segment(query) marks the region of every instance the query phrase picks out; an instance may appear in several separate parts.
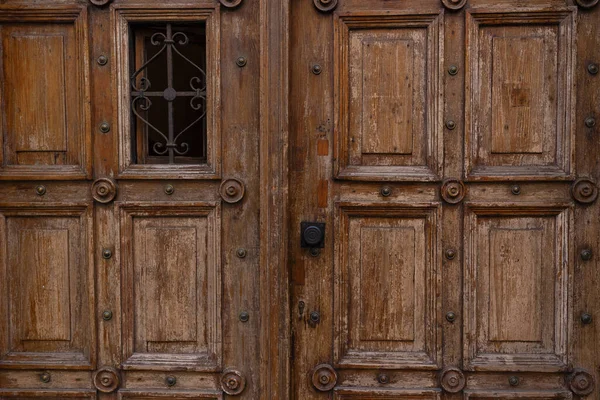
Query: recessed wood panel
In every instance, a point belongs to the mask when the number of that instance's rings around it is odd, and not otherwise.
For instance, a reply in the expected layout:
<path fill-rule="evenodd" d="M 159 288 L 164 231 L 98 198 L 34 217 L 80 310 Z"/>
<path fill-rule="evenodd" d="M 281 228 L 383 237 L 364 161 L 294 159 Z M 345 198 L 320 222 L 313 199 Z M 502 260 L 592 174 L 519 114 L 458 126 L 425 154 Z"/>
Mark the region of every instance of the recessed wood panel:
<path fill-rule="evenodd" d="M 529 228 L 491 228 L 489 232 L 490 256 L 490 308 L 490 328 L 490 340 L 499 342 L 522 341 L 538 342 L 542 340 L 541 322 L 538 317 L 526 320 L 516 316 L 522 315 L 525 311 L 539 316 L 542 306 L 541 289 L 540 285 L 542 278 L 543 227 L 534 225 Z"/>
<path fill-rule="evenodd" d="M 435 322 L 439 311 L 438 296 L 437 257 L 438 235 L 435 226 L 439 211 L 436 205 L 411 206 L 395 205 L 383 206 L 379 205 L 339 203 L 338 208 L 338 228 L 336 236 L 337 259 L 335 267 L 334 292 L 337 299 L 335 312 L 336 332 L 335 359 L 340 366 L 374 366 L 388 368 L 436 368 L 439 349 L 438 334 Z"/>
<path fill-rule="evenodd" d="M 11 263 L 15 268 L 11 273 L 19 275 L 20 299 L 20 309 L 16 310 L 20 318 L 22 329 L 22 339 L 27 340 L 47 340 L 66 341 L 70 339 L 71 326 L 69 305 L 70 290 L 68 286 L 69 278 L 69 231 L 68 226 L 62 229 L 17 229 L 8 235 L 18 237 L 10 244 L 17 245 L 18 252 L 12 254 Z M 9 230 L 11 225 L 12 218 L 9 222 Z"/>
<path fill-rule="evenodd" d="M 472 10 L 467 13 L 466 130 L 466 171 L 469 178 L 532 179 L 565 179 L 573 175 L 573 166 L 574 64 L 575 57 L 574 8 L 565 8 L 561 10 L 529 10 L 525 12 L 509 12 Z"/>
<path fill-rule="evenodd" d="M 220 295 L 219 212 L 216 204 L 204 204 L 164 205 L 153 206 L 125 204 L 121 206 L 122 230 L 122 250 L 124 257 L 124 269 L 125 313 L 132 316 L 126 323 L 125 336 L 126 369 L 157 367 L 168 365 L 197 369 L 217 368 L 220 357 Z"/>
<path fill-rule="evenodd" d="M 89 118 L 87 64 L 86 11 L 82 8 L 38 11 L 32 10 L 20 10 L 18 21 L 10 16 L 16 11 L 7 6 L 0 9 L 0 38 L 3 50 L 0 72 L 4 84 L 0 91 L 0 120 L 3 124 L 0 177 L 6 179 L 52 177 L 63 179 L 86 176 L 89 171 Z M 59 18 L 67 19 L 59 24 L 44 21 L 45 12 L 48 19 Z M 37 22 L 28 21 L 29 17 Z"/>
<path fill-rule="evenodd" d="M 336 173 L 339 178 L 370 180 L 435 180 L 439 172 L 439 157 L 441 153 L 441 141 L 439 137 L 440 107 L 438 94 L 443 90 L 439 78 L 440 60 L 443 38 L 443 16 L 438 14 L 398 15 L 365 13 L 361 14 L 343 14 L 335 18 L 335 48 L 336 134 L 336 145 L 339 156 L 336 160 Z"/>
<path fill-rule="evenodd" d="M 361 125 L 356 127 L 357 133 L 361 134 L 362 154 L 413 154 L 413 106 L 414 98 L 412 86 L 418 84 L 423 87 L 422 82 L 417 81 L 413 69 L 415 62 L 415 44 L 423 41 L 423 32 L 413 32 L 413 37 L 386 32 L 367 32 L 351 34 L 350 43 L 351 70 L 350 77 L 351 82 L 356 82 L 356 102 L 352 101 L 350 114 L 361 118 Z M 351 134 L 356 131 L 351 128 Z"/>
<path fill-rule="evenodd" d="M 465 294 L 465 357 L 468 369 L 485 370 L 559 371 L 567 367 L 567 342 L 569 291 L 569 278 L 570 209 L 559 206 L 489 207 L 472 205 L 468 210 L 467 219 L 465 253 L 466 257 Z"/>
<path fill-rule="evenodd" d="M 1 279 L 4 283 L 2 302 L 8 314 L 3 320 L 0 365 L 20 365 L 43 366 L 62 365 L 73 368 L 90 368 L 93 357 L 94 347 L 93 279 L 91 275 L 93 270 L 90 258 L 91 250 L 90 215 L 86 207 L 58 207 L 39 209 L 2 208 L 1 238 L 3 249 Z"/>
<path fill-rule="evenodd" d="M 358 268 L 358 276 L 365 277 L 360 284 L 360 340 L 365 341 L 379 340 L 386 341 L 414 341 L 415 309 L 415 275 L 416 255 L 422 253 L 423 249 L 419 249 L 414 226 L 407 226 L 390 228 L 384 227 L 371 226 L 359 228 L 360 242 L 359 240 L 360 258 Z M 377 297 L 372 295 L 378 293 Z"/>

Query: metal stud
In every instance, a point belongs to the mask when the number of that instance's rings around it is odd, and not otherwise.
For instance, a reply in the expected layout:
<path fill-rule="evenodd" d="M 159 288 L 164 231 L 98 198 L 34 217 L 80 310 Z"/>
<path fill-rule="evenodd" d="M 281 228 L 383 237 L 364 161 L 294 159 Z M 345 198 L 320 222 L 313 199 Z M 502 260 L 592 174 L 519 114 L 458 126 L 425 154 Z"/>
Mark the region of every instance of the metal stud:
<path fill-rule="evenodd" d="M 319 248 L 313 247 L 311 249 L 310 247 L 309 254 L 313 257 L 318 257 L 320 254 L 321 250 Z"/>
<path fill-rule="evenodd" d="M 452 76 L 454 76 L 458 74 L 458 66 L 454 65 L 451 65 L 448 69 L 448 73 Z"/>
<path fill-rule="evenodd" d="M 167 184 L 164 189 L 165 194 L 170 195 L 172 195 L 174 192 L 174 186 L 170 184 Z"/>
<path fill-rule="evenodd" d="M 454 130 L 456 127 L 456 122 L 452 120 L 448 120 L 445 125 L 446 125 L 446 128 L 450 130 Z"/>
<path fill-rule="evenodd" d="M 585 249 L 581 251 L 580 255 L 581 259 L 585 261 L 589 261 L 592 257 L 592 250 L 590 249 Z"/>
<path fill-rule="evenodd" d="M 520 186 L 515 184 L 511 188 L 511 193 L 514 195 L 519 195 L 521 192 L 521 188 Z"/>
<path fill-rule="evenodd" d="M 99 128 L 100 132 L 104 133 L 108 133 L 110 130 L 110 124 L 107 122 L 102 122 L 99 126 Z"/>
<path fill-rule="evenodd" d="M 594 117 L 589 117 L 585 119 L 585 123 L 586 127 L 591 128 L 592 128 L 596 125 L 596 121 Z"/>
<path fill-rule="evenodd" d="M 315 311 L 314 311 L 310 313 L 309 317 L 311 322 L 316 324 L 316 323 L 320 322 L 320 316 L 319 312 Z"/>
<path fill-rule="evenodd" d="M 589 65 L 588 63 L 587 69 L 590 74 L 594 75 L 598 74 L 599 70 L 599 68 L 598 64 L 594 63 L 590 63 Z"/>
<path fill-rule="evenodd" d="M 581 316 L 581 322 L 586 325 L 591 323 L 593 319 L 591 314 L 587 313 L 583 313 Z"/>
<path fill-rule="evenodd" d="M 170 387 L 174 386 L 177 382 L 177 381 L 176 377 L 172 376 L 167 376 L 165 380 L 166 384 Z"/>
<path fill-rule="evenodd" d="M 100 55 L 97 59 L 97 63 L 101 66 L 102 66 L 106 65 L 108 61 L 108 57 L 105 55 Z"/>
<path fill-rule="evenodd" d="M 236 256 L 239 258 L 245 258 L 247 255 L 247 250 L 243 248 L 238 248 L 236 251 Z"/>
<path fill-rule="evenodd" d="M 102 257 L 105 259 L 110 259 L 112 256 L 112 251 L 109 249 L 103 249 L 102 252 Z"/>
<path fill-rule="evenodd" d="M 445 257 L 449 260 L 453 260 L 456 256 L 456 250 L 454 249 L 447 249 L 445 253 Z"/>
<path fill-rule="evenodd" d="M 248 322 L 249 320 L 249 313 L 246 311 L 242 311 L 239 315 L 239 320 L 244 323 Z"/>
<path fill-rule="evenodd" d="M 112 319 L 113 315 L 112 311 L 108 310 L 106 310 L 102 313 L 102 317 L 104 321 L 110 321 Z"/>
<path fill-rule="evenodd" d="M 313 74 L 318 75 L 320 75 L 322 71 L 322 69 L 321 65 L 317 64 L 313 65 L 311 70 Z"/>
<path fill-rule="evenodd" d="M 40 375 L 40 380 L 45 383 L 49 383 L 51 381 L 51 377 L 50 373 L 46 372 L 45 372 Z"/>
<path fill-rule="evenodd" d="M 508 380 L 509 384 L 512 386 L 518 386 L 520 382 L 519 378 L 516 376 L 510 376 Z"/>
<path fill-rule="evenodd" d="M 389 186 L 385 186 L 381 188 L 380 193 L 383 197 L 389 197 L 391 195 L 392 191 L 392 190 Z"/>
<path fill-rule="evenodd" d="M 377 378 L 378 382 L 382 384 L 386 384 L 390 382 L 389 376 L 388 375 L 384 373 L 380 373 Z"/>
<path fill-rule="evenodd" d="M 455 322 L 456 318 L 456 314 L 455 313 L 451 311 L 446 314 L 446 320 L 451 323 Z"/>
<path fill-rule="evenodd" d="M 43 185 L 38 185 L 35 190 L 37 195 L 42 196 L 46 193 L 46 187 Z"/>
<path fill-rule="evenodd" d="M 245 57 L 241 56 L 242 57 L 238 57 L 236 61 L 237 66 L 241 68 L 241 67 L 245 67 L 247 64 L 247 59 Z"/>

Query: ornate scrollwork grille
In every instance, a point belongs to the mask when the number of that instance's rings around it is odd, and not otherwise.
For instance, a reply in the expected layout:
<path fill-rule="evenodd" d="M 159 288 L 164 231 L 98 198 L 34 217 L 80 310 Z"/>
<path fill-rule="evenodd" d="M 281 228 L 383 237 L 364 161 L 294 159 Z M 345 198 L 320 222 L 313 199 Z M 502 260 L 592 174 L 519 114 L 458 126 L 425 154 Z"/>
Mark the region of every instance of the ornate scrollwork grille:
<path fill-rule="evenodd" d="M 143 124 L 147 130 L 153 130 L 158 140 L 148 144 L 155 156 L 168 156 L 168 164 L 175 164 L 175 156 L 185 156 L 190 150 L 190 145 L 185 139 L 184 135 L 204 120 L 207 112 L 206 105 L 207 90 L 206 85 L 206 74 L 204 70 L 182 52 L 180 48 L 190 43 L 188 35 L 182 31 L 173 32 L 173 24 L 167 23 L 165 33 L 158 31 L 152 34 L 150 38 L 150 46 L 156 46 L 159 50 L 142 61 L 142 65 L 131 74 L 131 109 L 135 119 Z M 164 58 L 166 53 L 166 87 L 161 90 L 154 89 L 147 73 L 149 68 Z M 167 104 L 166 117 L 167 115 L 166 132 L 151 122 L 149 114 L 153 105 L 152 99 L 163 98 Z M 184 127 L 178 126 L 175 116 L 175 100 L 182 97 L 189 98 L 189 107 L 194 113 L 194 119 Z M 174 81 L 177 64 L 173 63 L 176 56 L 180 61 L 188 64 L 187 69 L 191 69 L 195 72 L 189 79 L 189 87 L 182 91 L 175 88 Z"/>

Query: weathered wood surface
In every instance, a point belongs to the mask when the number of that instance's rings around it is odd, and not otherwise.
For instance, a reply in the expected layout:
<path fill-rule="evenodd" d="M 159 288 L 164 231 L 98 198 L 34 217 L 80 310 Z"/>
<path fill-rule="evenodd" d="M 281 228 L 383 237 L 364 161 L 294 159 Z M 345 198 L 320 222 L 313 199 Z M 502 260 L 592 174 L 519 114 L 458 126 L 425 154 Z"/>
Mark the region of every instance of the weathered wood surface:
<path fill-rule="evenodd" d="M 598 269 L 600 230 L 597 188 L 586 183 L 600 181 L 598 126 L 599 63 L 600 7 L 592 0 L 418 0 L 290 0 L 110 1 L 96 0 L 0 1 L 0 333 L 0 398 L 140 399 L 145 398 L 350 399 L 567 399 L 599 396 Z M 143 54 L 132 52 L 129 25 L 150 22 L 205 25 L 207 74 L 206 163 L 173 165 L 144 163 L 131 139 L 145 136 L 130 126 L 130 57 L 141 61 Z M 316 255 L 299 247 L 301 221 L 326 222 L 325 246 Z M 230 182 L 245 186 L 241 201 L 224 200 Z"/>

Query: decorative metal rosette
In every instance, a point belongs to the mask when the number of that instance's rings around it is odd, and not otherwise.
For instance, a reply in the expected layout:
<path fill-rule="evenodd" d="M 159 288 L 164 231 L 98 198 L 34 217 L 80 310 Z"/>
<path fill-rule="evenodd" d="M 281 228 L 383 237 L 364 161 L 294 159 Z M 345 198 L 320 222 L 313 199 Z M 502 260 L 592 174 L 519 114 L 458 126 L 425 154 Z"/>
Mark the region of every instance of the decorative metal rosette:
<path fill-rule="evenodd" d="M 230 8 L 234 8 L 238 6 L 242 3 L 242 0 L 220 0 L 220 3 L 225 7 Z"/>
<path fill-rule="evenodd" d="M 239 371 L 232 369 L 227 369 L 222 373 L 221 378 L 221 385 L 222 389 L 226 394 L 231 395 L 238 395 L 242 393 L 245 388 L 246 382 L 245 377 Z"/>
<path fill-rule="evenodd" d="M 111 2 L 113 0 L 89 0 L 91 3 L 97 6 L 103 6 Z"/>
<path fill-rule="evenodd" d="M 101 392 L 108 393 L 115 391 L 118 387 L 120 383 L 120 379 L 118 371 L 114 368 L 110 367 L 103 367 L 95 372 L 93 378 L 93 382 L 97 390 Z"/>
<path fill-rule="evenodd" d="M 451 204 L 456 204 L 462 201 L 465 195 L 466 191 L 465 185 L 461 181 L 457 179 L 449 179 L 444 181 L 441 190 L 441 195 L 443 199 L 447 202 Z"/>
<path fill-rule="evenodd" d="M 573 198 L 577 201 L 585 204 L 594 202 L 598 196 L 598 189 L 594 182 L 588 179 L 578 179 L 573 185 L 571 191 Z"/>
<path fill-rule="evenodd" d="M 452 10 L 458 10 L 464 7 L 467 2 L 467 0 L 441 0 L 444 6 L 449 9 Z"/>
<path fill-rule="evenodd" d="M 320 364 L 314 368 L 312 375 L 312 384 L 317 390 L 325 392 L 333 389 L 337 382 L 337 374 L 333 367 L 327 364 Z"/>
<path fill-rule="evenodd" d="M 571 374 L 568 379 L 568 383 L 571 390 L 576 394 L 580 396 L 585 396 L 590 394 L 594 389 L 595 383 L 594 378 L 591 374 L 584 370 L 578 369 Z"/>
<path fill-rule="evenodd" d="M 228 203 L 237 203 L 243 198 L 245 191 L 244 183 L 237 179 L 233 178 L 223 181 L 220 187 L 220 194 L 224 201 Z"/>
<path fill-rule="evenodd" d="M 457 393 L 463 390 L 466 384 L 466 380 L 464 374 L 459 368 L 450 367 L 445 369 L 441 372 L 440 379 L 440 385 L 442 386 L 443 390 L 449 393 Z"/>
<path fill-rule="evenodd" d="M 333 10 L 337 7 L 338 3 L 338 0 L 313 0 L 315 7 L 320 11 L 324 12 L 328 12 Z"/>
<path fill-rule="evenodd" d="M 593 7 L 597 5 L 598 4 L 600 0 L 576 0 L 577 5 L 581 7 L 582 8 L 588 9 Z"/>
<path fill-rule="evenodd" d="M 98 202 L 105 204 L 111 202 L 116 196 L 117 190 L 116 183 L 112 180 L 108 178 L 100 178 L 93 182 L 91 190 L 93 198 Z"/>

